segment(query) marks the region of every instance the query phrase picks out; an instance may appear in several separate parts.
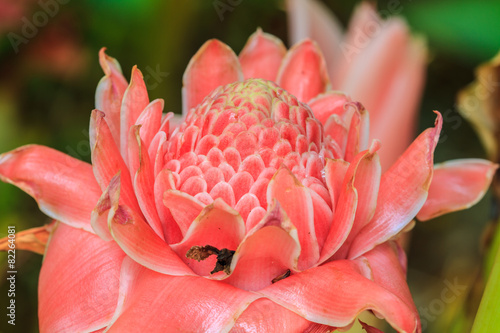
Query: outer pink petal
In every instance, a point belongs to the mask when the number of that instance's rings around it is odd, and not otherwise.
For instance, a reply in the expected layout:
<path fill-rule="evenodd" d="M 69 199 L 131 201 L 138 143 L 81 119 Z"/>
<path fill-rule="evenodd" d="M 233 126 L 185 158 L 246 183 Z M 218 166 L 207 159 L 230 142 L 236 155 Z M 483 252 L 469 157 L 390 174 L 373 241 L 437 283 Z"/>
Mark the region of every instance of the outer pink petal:
<path fill-rule="evenodd" d="M 335 114 L 339 116 L 343 121 L 345 118 L 345 114 L 349 111 L 345 104 L 352 103 L 352 101 L 349 97 L 342 93 L 337 91 L 329 91 L 316 97 L 308 102 L 308 104 L 313 112 L 315 117 L 325 126 L 331 116 Z"/>
<path fill-rule="evenodd" d="M 429 194 L 427 200 L 417 216 L 418 220 L 427 220 L 446 213 L 468 208 L 475 204 L 483 197 L 491 182 L 493 175 L 499 166 L 486 160 L 476 159 L 464 159 L 446 162 L 434 166 L 434 175 L 429 190 Z"/>
<path fill-rule="evenodd" d="M 300 246 L 298 239 L 294 239 L 284 230 L 277 226 L 268 226 L 257 231 L 243 241 L 234 255 L 232 265 L 235 268 L 225 282 L 244 290 L 257 291 L 272 284 L 272 280 L 285 273 L 289 269 L 294 269 L 300 252 Z"/>
<path fill-rule="evenodd" d="M 128 84 L 122 73 L 121 68 L 117 60 L 105 54 L 105 48 L 102 48 L 99 53 L 99 62 L 105 74 L 97 86 L 95 99 L 96 101 L 96 109 L 102 110 L 106 115 L 109 122 L 110 130 L 117 146 L 120 146 L 120 110 L 123 96 Z"/>
<path fill-rule="evenodd" d="M 193 57 L 189 63 L 183 77 L 183 115 L 185 116 L 190 109 L 196 106 L 217 87 L 234 82 L 243 80 L 243 76 L 239 60 L 229 46 L 217 40 L 213 39 L 206 42 Z"/>
<path fill-rule="evenodd" d="M 212 256 L 205 260 L 200 262 L 186 257 L 188 250 L 194 246 L 201 246 L 210 245 L 220 249 L 236 250 L 243 238 L 246 230 L 244 222 L 238 212 L 233 209 L 220 199 L 216 199 L 213 203 L 205 207 L 201 214 L 195 219 L 186 233 L 184 239 L 179 243 L 171 246 L 172 248 L 186 263 L 190 267 L 199 275 L 208 276 L 215 267 L 216 257 Z"/>
<path fill-rule="evenodd" d="M 129 146 L 129 163 L 131 170 L 135 171 L 133 175 L 133 187 L 141 210 L 146 220 L 151 227 L 161 239 L 164 239 L 163 231 L 163 227 L 156 209 L 154 193 L 154 182 L 153 167 L 150 160 L 147 149 L 144 143 L 141 139 L 140 132 L 140 125 L 135 125 L 130 129 Z"/>
<path fill-rule="evenodd" d="M 185 235 L 187 231 L 193 222 L 198 216 L 201 212 L 204 206 L 200 201 L 189 195 L 183 192 L 175 190 L 168 190 L 163 193 L 163 201 L 164 205 L 168 208 L 179 228 L 182 234 Z"/>
<path fill-rule="evenodd" d="M 342 39 L 342 28 L 340 24 L 328 8 L 319 1 L 311 0 L 286 0 L 290 40 L 293 45 L 306 38 L 310 38 L 316 41 L 324 54 L 329 73 L 332 80 L 337 75 L 334 70 L 334 64 L 339 61 L 342 56 L 339 46 Z"/>
<path fill-rule="evenodd" d="M 326 91 L 329 85 L 329 80 L 325 62 L 322 54 L 320 50 L 314 42 L 310 40 L 306 40 L 290 48 L 284 60 L 278 74 L 276 81 L 278 85 L 291 93 L 301 101 L 306 103 L 317 95 Z"/>
<path fill-rule="evenodd" d="M 53 218 L 76 228 L 80 228 L 93 233 L 90 223 L 91 213 L 101 194 L 101 190 L 94 177 L 91 165 L 47 147 L 35 145 L 28 145 L 0 155 L 0 180 L 15 185 L 33 197 L 37 202 L 42 212 Z"/>
<path fill-rule="evenodd" d="M 282 61 L 286 53 L 286 49 L 281 40 L 272 35 L 265 33 L 259 28 L 255 33 L 251 35 L 245 46 L 239 55 L 239 59 L 245 79 L 252 78 L 261 78 L 272 81 L 275 81 Z"/>
<path fill-rule="evenodd" d="M 103 191 L 107 188 L 112 178 L 119 172 L 121 173 L 121 198 L 122 202 L 139 212 L 140 210 L 138 203 L 133 190 L 130 175 L 127 166 L 124 161 L 115 142 L 114 141 L 106 120 L 104 113 L 95 109 L 91 114 L 90 129 L 90 136 L 92 166 L 95 178 Z"/>
<path fill-rule="evenodd" d="M 200 277 L 174 277 L 160 274 L 142 267 L 126 259 L 122 270 L 120 288 L 120 298 L 114 322 L 108 332 L 126 332 L 132 330 L 138 332 L 207 332 L 220 333 L 229 331 L 240 314 L 259 296 L 233 287 L 222 282 L 213 281 Z"/>
<path fill-rule="evenodd" d="M 348 169 L 344 182 L 337 191 L 338 201 L 335 207 L 333 219 L 328 235 L 325 241 L 324 246 L 321 251 L 321 255 L 319 263 L 321 263 L 329 259 L 341 246 L 347 238 L 353 225 L 358 204 L 358 193 L 354 185 L 354 173 L 348 171 L 356 165 L 354 165 Z M 343 165 L 335 160 L 328 160 L 325 167 L 327 182 L 331 192 L 332 191 L 331 187 L 334 186 L 332 178 L 341 173 L 343 172 Z"/>
<path fill-rule="evenodd" d="M 301 247 L 301 254 L 299 259 L 298 268 L 301 270 L 306 269 L 316 263 L 319 258 L 319 249 L 315 234 L 313 208 L 312 199 L 307 189 L 295 177 L 287 168 L 281 168 L 273 177 L 268 186 L 267 193 L 267 202 L 270 203 L 273 199 L 277 200 L 289 218 L 291 222 L 297 229 Z"/>
<path fill-rule="evenodd" d="M 314 322 L 337 327 L 346 327 L 364 310 L 372 310 L 383 317 L 397 330 L 401 332 L 415 332 L 417 328 L 418 317 L 401 299 L 361 274 L 360 266 L 349 260 L 337 260 L 286 278 L 264 289 L 260 293 L 278 304 Z"/>
<path fill-rule="evenodd" d="M 376 209 L 381 176 L 381 169 L 379 157 L 376 152 L 380 146 L 378 142 L 374 141 L 370 149 L 358 154 L 350 165 L 346 175 L 345 181 L 353 180 L 358 196 L 358 203 L 355 218 L 351 229 L 347 238 L 340 249 L 334 256 L 338 259 L 344 259 L 349 251 L 349 246 L 358 233 L 372 218 Z"/>
<path fill-rule="evenodd" d="M 332 211 L 335 212 L 339 198 L 343 190 L 342 185 L 347 171 L 349 166 L 349 163 L 341 159 L 326 159 L 326 162 L 324 170 L 325 172 L 325 181 L 331 197 L 332 201 Z"/>
<path fill-rule="evenodd" d="M 125 161 L 128 162 L 128 137 L 130 128 L 135 124 L 140 115 L 149 103 L 149 99 L 146 86 L 141 72 L 135 65 L 132 70 L 132 71 L 130 84 L 124 94 L 121 108 L 120 139 L 120 150 Z"/>
<path fill-rule="evenodd" d="M 300 253 L 300 246 L 297 231 L 279 205 L 274 200 L 274 204 L 262 221 L 253 229 L 249 232 L 234 254 L 231 264 L 231 273 L 225 280 L 225 282 L 244 290 L 259 290 L 271 284 L 274 279 L 283 274 L 289 269 L 295 272 L 297 271 L 297 264 Z"/>
<path fill-rule="evenodd" d="M 162 222 L 165 239 L 168 244 L 173 244 L 182 241 L 182 234 L 180 229 L 169 210 L 163 203 L 163 196 L 166 191 L 171 189 L 175 189 L 175 181 L 171 171 L 167 169 L 163 169 L 155 178 L 154 191 L 154 196 L 156 208 L 159 216 Z"/>
<path fill-rule="evenodd" d="M 135 124 L 137 125 L 141 125 L 140 136 L 145 143 L 145 147 L 149 149 L 150 144 L 157 133 L 160 129 L 162 120 L 162 113 L 164 106 L 164 99 L 156 99 L 147 105 L 149 106 L 146 107 L 138 118 Z"/>
<path fill-rule="evenodd" d="M 71 227 L 64 224 L 59 224 L 51 236 L 40 273 L 39 284 L 39 323 L 41 332 L 70 332 L 92 331 L 105 327 L 110 321 L 115 310 L 118 298 L 120 269 L 125 253 L 113 242 L 105 242 L 95 235 Z"/>
<path fill-rule="evenodd" d="M 110 197 L 112 200 L 108 218 L 108 226 L 112 236 L 125 253 L 135 261 L 148 268 L 164 274 L 175 275 L 193 275 L 193 272 L 188 268 L 171 248 L 168 244 L 164 242 L 138 214 L 125 205 L 119 205 L 116 199 L 119 195 L 111 191 L 119 191 L 119 185 L 109 189 Z M 118 180 L 115 179 L 112 183 Z"/>
<path fill-rule="evenodd" d="M 374 282 L 386 289 L 401 299 L 415 314 L 417 317 L 417 311 L 412 298 L 406 279 L 406 271 L 401 265 L 398 252 L 403 250 L 397 248 L 396 244 L 392 242 L 386 242 L 376 247 L 372 250 L 364 254 L 362 258 L 366 258 L 368 260 Z"/>
<path fill-rule="evenodd" d="M 374 217 L 359 233 L 353 241 L 349 254 L 349 258 L 355 258 L 359 256 L 394 236 L 408 225 L 421 208 L 426 200 L 433 173 L 433 154 L 438 140 L 442 125 L 442 116 L 436 112 L 438 116 L 434 128 L 429 128 L 422 133 L 388 171 L 383 174 L 381 181 L 377 207 Z"/>
<path fill-rule="evenodd" d="M 230 332 L 233 333 L 249 333 L 272 332 L 303 333 L 310 333 L 331 332 L 334 328 L 327 326 L 313 323 L 289 310 L 267 299 L 262 298 L 255 301 L 244 311 L 238 319 Z"/>

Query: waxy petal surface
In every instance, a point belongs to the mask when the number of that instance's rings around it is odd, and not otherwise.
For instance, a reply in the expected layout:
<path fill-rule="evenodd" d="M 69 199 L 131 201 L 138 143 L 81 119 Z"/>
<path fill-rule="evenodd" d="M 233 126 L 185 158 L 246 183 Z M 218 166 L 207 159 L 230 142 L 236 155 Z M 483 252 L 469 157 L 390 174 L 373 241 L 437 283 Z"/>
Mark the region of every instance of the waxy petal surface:
<path fill-rule="evenodd" d="M 427 200 L 417 215 L 418 220 L 428 220 L 446 213 L 468 208 L 478 202 L 484 195 L 490 184 L 494 174 L 499 166 L 486 160 L 476 159 L 463 159 L 445 162 L 434 166 L 434 173 Z"/>
<path fill-rule="evenodd" d="M 132 326 L 134 331 L 149 332 L 176 332 L 180 331 L 193 332 L 210 332 L 217 333 L 229 331 L 240 314 L 259 296 L 239 289 L 221 282 L 209 280 L 201 277 L 174 277 L 158 273 L 144 268 L 131 261 L 125 262 L 122 277 L 133 277 L 129 279 L 123 279 L 124 283 L 120 285 L 120 293 L 125 296 L 120 299 L 118 307 L 119 312 L 115 314 L 116 319 L 111 326 L 108 332 L 120 332 L 129 331 Z"/>
<path fill-rule="evenodd" d="M 244 222 L 238 212 L 233 209 L 220 199 L 216 199 L 213 203 L 205 207 L 199 216 L 195 219 L 186 233 L 184 238 L 180 243 L 172 245 L 172 249 L 180 256 L 193 271 L 199 275 L 207 276 L 215 268 L 216 256 L 210 256 L 209 258 L 199 262 L 195 260 L 186 257 L 188 250 L 195 246 L 203 246 L 210 245 L 220 250 L 224 248 L 230 250 L 235 251 L 243 239 L 246 230 Z"/>
<path fill-rule="evenodd" d="M 110 196 L 113 200 L 108 216 L 108 226 L 112 236 L 116 242 L 123 250 L 127 255 L 140 264 L 153 270 L 164 274 L 175 275 L 193 275 L 192 271 L 188 268 L 171 248 L 168 244 L 163 241 L 140 215 L 125 205 L 119 205 L 116 199 L 119 196 L 111 191 L 119 191 L 119 185 L 109 189 Z"/>
<path fill-rule="evenodd" d="M 329 84 L 329 80 L 324 59 L 322 53 L 314 42 L 309 40 L 305 40 L 291 48 L 288 52 L 283 61 L 276 80 L 279 86 L 291 93 L 301 101 L 305 103 L 317 95 L 326 91 Z"/>
<path fill-rule="evenodd" d="M 94 177 L 91 165 L 55 150 L 47 147 L 35 145 L 28 145 L 0 155 L 0 180 L 15 185 L 33 197 L 38 203 L 40 210 L 52 218 L 77 228 L 86 230 L 93 233 L 90 223 L 91 213 L 101 194 L 101 190 Z"/>
<path fill-rule="evenodd" d="M 383 316 L 397 331 L 416 332 L 418 317 L 401 299 L 361 274 L 360 268 L 355 262 L 348 260 L 337 260 L 318 267 L 312 268 L 282 280 L 258 292 L 276 303 L 314 322 L 337 327 L 343 327 L 349 325 L 363 310 L 372 310 Z"/>
<path fill-rule="evenodd" d="M 353 241 L 349 254 L 349 258 L 355 258 L 393 237 L 407 226 L 425 203 L 433 173 L 433 156 L 442 126 L 442 116 L 438 113 L 434 128 L 429 128 L 422 133 L 388 171 L 382 175 L 377 207 L 373 218 L 359 233 Z"/>
<path fill-rule="evenodd" d="M 246 333 L 250 332 L 254 333 L 265 332 L 310 333 L 327 333 L 334 328 L 313 323 L 291 311 L 265 298 L 260 298 L 253 302 L 241 315 L 238 319 L 230 332 L 233 333 Z"/>
<path fill-rule="evenodd" d="M 286 53 L 286 49 L 281 40 L 269 34 L 265 33 L 259 28 L 255 33 L 251 35 L 245 46 L 239 55 L 239 59 L 245 79 L 252 78 L 261 78 L 272 81 L 276 80 L 277 75 L 282 61 Z"/>
<path fill-rule="evenodd" d="M 120 270 L 125 253 L 113 242 L 105 242 L 95 235 L 60 223 L 51 236 L 40 274 L 39 283 L 39 323 L 41 332 L 84 331 L 90 332 L 107 326 L 113 315 L 118 299 L 118 294 Z"/>
<path fill-rule="evenodd" d="M 277 200 L 289 218 L 291 222 L 297 229 L 301 247 L 301 254 L 299 260 L 298 267 L 300 270 L 309 268 L 319 260 L 319 247 L 316 238 L 314 224 L 313 206 L 311 197 L 308 191 L 287 168 L 281 168 L 274 176 L 269 184 L 267 192 L 267 200 L 269 204 L 273 199 Z"/>
<path fill-rule="evenodd" d="M 243 76 L 239 60 L 230 47 L 219 41 L 214 39 L 206 42 L 193 57 L 189 63 L 183 77 L 183 115 L 185 116 L 188 110 L 196 106 L 217 87 L 234 82 L 243 80 Z"/>
<path fill-rule="evenodd" d="M 99 61 L 105 75 L 99 83 L 96 90 L 95 103 L 96 109 L 101 110 L 105 113 L 108 120 L 111 133 L 116 144 L 118 147 L 120 144 L 120 112 L 123 96 L 128 85 L 127 81 L 123 76 L 121 68 L 117 60 L 105 54 L 105 48 L 102 48 L 99 53 Z"/>
<path fill-rule="evenodd" d="M 128 142 L 129 130 L 136 122 L 143 111 L 149 104 L 149 99 L 147 90 L 142 73 L 135 65 L 132 70 L 131 79 L 130 83 L 124 94 L 121 108 L 120 139 L 120 150 L 125 161 L 128 162 Z"/>

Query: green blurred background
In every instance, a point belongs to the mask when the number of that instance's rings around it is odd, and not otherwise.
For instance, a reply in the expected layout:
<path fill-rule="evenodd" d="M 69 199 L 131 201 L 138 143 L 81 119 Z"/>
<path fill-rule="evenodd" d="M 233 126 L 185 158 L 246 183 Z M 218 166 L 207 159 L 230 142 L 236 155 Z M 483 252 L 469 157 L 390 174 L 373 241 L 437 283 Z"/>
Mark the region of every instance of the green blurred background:
<path fill-rule="evenodd" d="M 279 0 L 194 0 L 172 1 L 109 0 L 67 1 L 0 0 L 0 153 L 28 143 L 44 144 L 86 161 L 91 160 L 88 142 L 88 125 L 90 113 L 94 106 L 95 87 L 103 74 L 98 63 L 97 53 L 102 46 L 106 46 L 110 55 L 118 59 L 128 79 L 132 65 L 137 64 L 145 75 L 157 71 L 164 73 L 148 85 L 150 98 L 165 98 L 165 111 L 181 112 L 181 78 L 190 58 L 207 39 L 219 38 L 239 53 L 248 38 L 258 27 L 287 41 L 287 25 L 283 2 Z M 401 16 L 406 18 L 413 32 L 426 36 L 430 49 L 427 84 L 420 112 L 419 131 L 432 125 L 435 117 L 431 110 L 441 110 L 450 120 L 444 124 L 444 137 L 436 151 L 436 163 L 454 158 L 485 157 L 485 153 L 471 127 L 458 115 L 455 101 L 456 93 L 474 79 L 474 67 L 492 57 L 500 48 L 500 1 L 458 0 L 437 1 L 427 0 L 400 0 Z M 419 223 L 414 230 L 410 248 L 408 278 L 426 332 L 452 331 L 450 323 L 457 325 L 464 316 L 459 312 L 465 309 L 474 314 L 474 304 L 468 292 L 460 292 L 455 300 L 438 307 L 442 292 L 449 282 L 472 286 L 478 278 L 483 230 L 494 213 L 491 195 L 487 195 L 480 203 L 468 211 L 450 214 L 426 223 Z M 37 283 L 42 257 L 36 254 L 17 252 L 17 317 L 16 332 L 37 332 Z M 38 211 L 35 201 L 13 186 L 0 183 L 0 237 L 7 236 L 7 225 L 15 225 L 18 231 L 48 223 L 48 218 Z M 346 26 L 357 1 L 323 1 Z M 0 253 L 0 309 L 7 307 L 6 254 Z M 32 19 L 39 19 L 40 26 L 30 33 L 30 38 L 16 39 L 12 33 L 22 37 Z M 232 7 L 220 17 L 213 6 L 220 2 Z M 378 0 L 378 8 L 382 10 L 396 2 Z M 3 313 L 0 330 L 8 332 L 9 328 Z M 39 11 L 48 13 L 46 22 L 36 16 Z M 44 10 L 43 3 L 58 4 Z"/>

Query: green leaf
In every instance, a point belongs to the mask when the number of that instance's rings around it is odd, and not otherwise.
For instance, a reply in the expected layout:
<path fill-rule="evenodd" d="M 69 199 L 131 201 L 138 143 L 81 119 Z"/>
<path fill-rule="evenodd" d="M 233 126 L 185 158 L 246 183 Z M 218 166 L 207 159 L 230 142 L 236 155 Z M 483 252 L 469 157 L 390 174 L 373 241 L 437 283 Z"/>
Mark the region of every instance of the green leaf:
<path fill-rule="evenodd" d="M 402 14 L 407 16 L 409 23 L 416 32 L 425 34 L 429 39 L 431 46 L 441 52 L 450 52 L 467 60 L 477 61 L 491 58 L 500 48 L 500 30 L 497 25 L 500 20 L 500 1 L 468 0 L 446 0 L 442 1 L 416 1 L 409 3 L 405 1 Z"/>

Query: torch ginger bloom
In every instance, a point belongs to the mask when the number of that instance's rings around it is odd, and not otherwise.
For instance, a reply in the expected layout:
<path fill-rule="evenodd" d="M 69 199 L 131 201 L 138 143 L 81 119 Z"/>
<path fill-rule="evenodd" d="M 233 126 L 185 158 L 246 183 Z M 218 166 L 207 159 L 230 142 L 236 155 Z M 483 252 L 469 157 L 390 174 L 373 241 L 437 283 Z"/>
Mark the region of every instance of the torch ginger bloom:
<path fill-rule="evenodd" d="M 100 62 L 106 75 L 97 87 L 96 108 L 91 115 L 90 132 L 92 166 L 44 146 L 25 146 L 0 156 L 0 177 L 26 191 L 38 201 L 41 210 L 58 222 L 48 242 L 39 282 L 39 319 L 41 332 L 107 330 L 111 332 L 141 331 L 232 332 L 321 332 L 349 326 L 362 311 L 372 310 L 400 332 L 421 332 L 419 318 L 405 279 L 406 261 L 404 252 L 392 240 L 408 227 L 415 216 L 422 220 L 469 206 L 482 197 L 497 166 L 484 160 L 461 160 L 433 167 L 433 154 L 443 122 L 438 112 L 435 127 L 425 130 L 384 174 L 377 153 L 382 144 L 376 140 L 368 142 L 368 111 L 345 95 L 328 90 L 329 80 L 322 55 L 313 41 L 305 40 L 287 52 L 278 38 L 256 31 L 238 58 L 228 46 L 216 40 L 207 41 L 192 59 L 184 75 L 184 121 L 177 127 L 171 126 L 172 114 L 162 115 L 163 100 L 149 101 L 141 71 L 134 67 L 128 87 L 117 62 L 101 51 Z"/>

